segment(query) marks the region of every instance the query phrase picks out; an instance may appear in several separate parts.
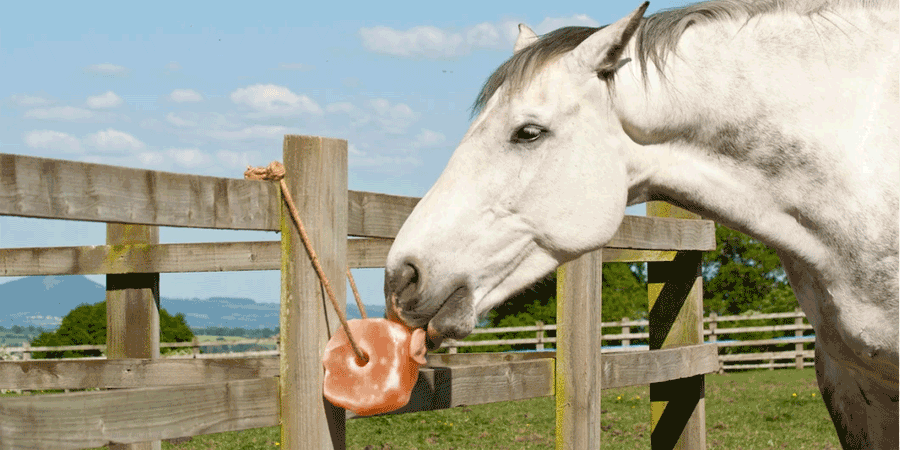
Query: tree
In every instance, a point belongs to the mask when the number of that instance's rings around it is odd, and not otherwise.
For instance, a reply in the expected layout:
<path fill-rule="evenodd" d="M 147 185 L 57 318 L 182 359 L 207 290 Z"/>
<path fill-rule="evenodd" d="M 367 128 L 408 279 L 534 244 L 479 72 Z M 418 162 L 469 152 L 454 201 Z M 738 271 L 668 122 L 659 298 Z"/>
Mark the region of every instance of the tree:
<path fill-rule="evenodd" d="M 106 345 L 106 301 L 92 305 L 82 304 L 70 311 L 62 320 L 60 327 L 52 332 L 43 332 L 31 342 L 32 346 L 96 345 Z M 160 342 L 186 342 L 193 339 L 193 334 L 187 324 L 183 314 L 179 313 L 174 316 L 170 315 L 164 308 L 160 308 Z M 64 358 L 88 356 L 100 356 L 101 352 L 97 350 L 74 351 L 69 350 L 60 352 L 34 352 L 35 358 Z M 162 353 L 166 353 L 169 349 L 164 349 Z"/>
<path fill-rule="evenodd" d="M 775 251 L 748 236 L 720 225 L 716 224 L 717 251 L 704 253 L 704 266 L 702 271 L 704 280 L 704 310 L 707 314 L 714 311 L 720 314 L 738 314 L 751 311 L 764 312 L 782 312 L 791 311 L 799 305 L 789 285 L 783 268 Z"/>
<path fill-rule="evenodd" d="M 487 327 L 506 327 L 533 326 L 538 320 L 548 324 L 556 324 L 556 271 L 512 297 L 491 311 L 481 325 Z M 635 264 L 617 263 L 604 264 L 602 281 L 603 285 L 602 313 L 604 321 L 614 321 L 626 317 L 634 318 L 647 317 L 647 297 L 646 282 L 641 276 L 640 266 Z M 511 332 L 509 333 L 483 334 L 470 336 L 466 341 L 526 338 L 535 337 L 534 332 Z M 490 352 L 514 350 L 533 349 L 533 344 L 478 347 L 461 347 L 458 352 Z M 545 336 L 552 337 L 555 332 L 546 332 Z"/>

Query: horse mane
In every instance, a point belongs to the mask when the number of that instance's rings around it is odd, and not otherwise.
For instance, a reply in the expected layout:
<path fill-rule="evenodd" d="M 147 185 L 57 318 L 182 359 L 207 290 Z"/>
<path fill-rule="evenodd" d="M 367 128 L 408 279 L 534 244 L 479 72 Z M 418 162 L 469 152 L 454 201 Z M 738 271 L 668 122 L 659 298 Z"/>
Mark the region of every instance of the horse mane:
<path fill-rule="evenodd" d="M 667 56 L 675 51 L 680 38 L 688 27 L 695 24 L 732 20 L 747 20 L 760 15 L 781 12 L 791 12 L 806 16 L 819 15 L 828 10 L 847 8 L 875 8 L 887 6 L 896 6 L 897 0 L 714 0 L 660 11 L 644 18 L 635 36 L 638 58 L 642 73 L 646 78 L 648 61 L 652 61 L 658 70 L 662 70 Z M 538 41 L 516 53 L 500 66 L 485 82 L 471 109 L 473 117 L 479 113 L 501 85 L 508 82 L 507 95 L 518 92 L 536 73 L 550 62 L 573 50 L 591 35 L 604 27 L 564 27 L 540 36 Z"/>

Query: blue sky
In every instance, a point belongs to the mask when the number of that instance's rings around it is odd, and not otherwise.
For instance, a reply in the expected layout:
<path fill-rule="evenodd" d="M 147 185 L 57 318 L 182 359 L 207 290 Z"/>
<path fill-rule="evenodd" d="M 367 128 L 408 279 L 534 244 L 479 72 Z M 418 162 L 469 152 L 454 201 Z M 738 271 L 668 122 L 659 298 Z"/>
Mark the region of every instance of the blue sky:
<path fill-rule="evenodd" d="M 542 34 L 565 25 L 599 26 L 619 19 L 638 6 L 639 2 L 531 1 L 503 2 L 239 2 L 33 2 L 6 3 L 0 23 L 0 152 L 214 176 L 240 178 L 247 164 L 262 165 L 281 159 L 283 134 L 310 134 L 349 140 L 349 189 L 421 197 L 436 180 L 469 123 L 469 108 L 485 78 L 510 55 L 520 21 Z M 161 275 L 161 296 L 182 298 L 220 296 L 248 297 L 261 302 L 279 301 L 278 271 Z M 104 224 L 42 220 L 0 216 L 0 247 L 95 245 L 105 243 Z M 162 243 L 261 240 L 279 240 L 277 233 L 162 228 Z M 381 269 L 354 270 L 366 304 L 383 304 Z M 648 13 L 686 3 L 669 1 L 651 3 Z M 643 214 L 643 206 L 629 208 L 629 214 Z M 105 276 L 89 276 L 103 285 Z M 16 279 L 0 276 L 0 283 Z"/>

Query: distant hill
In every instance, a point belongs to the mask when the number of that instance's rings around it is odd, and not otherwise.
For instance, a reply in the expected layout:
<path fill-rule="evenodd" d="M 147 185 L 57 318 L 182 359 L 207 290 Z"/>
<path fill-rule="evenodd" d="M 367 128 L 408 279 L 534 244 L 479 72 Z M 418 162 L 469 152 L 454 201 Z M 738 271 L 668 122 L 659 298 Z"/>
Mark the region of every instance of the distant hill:
<path fill-rule="evenodd" d="M 27 277 L 0 285 L 0 325 L 8 328 L 14 325 L 26 326 L 31 325 L 54 328 L 58 326 L 63 316 L 82 303 L 93 304 L 105 300 L 105 287 L 82 276 L 66 276 Z M 189 326 L 194 327 L 218 326 L 249 329 L 278 327 L 280 307 L 278 303 L 258 303 L 248 298 L 213 297 L 206 299 L 182 299 L 161 297 L 161 306 L 171 314 L 184 313 Z M 367 314 L 371 317 L 384 317 L 384 305 L 366 305 Z M 348 319 L 360 318 L 357 306 L 351 303 L 347 307 Z"/>

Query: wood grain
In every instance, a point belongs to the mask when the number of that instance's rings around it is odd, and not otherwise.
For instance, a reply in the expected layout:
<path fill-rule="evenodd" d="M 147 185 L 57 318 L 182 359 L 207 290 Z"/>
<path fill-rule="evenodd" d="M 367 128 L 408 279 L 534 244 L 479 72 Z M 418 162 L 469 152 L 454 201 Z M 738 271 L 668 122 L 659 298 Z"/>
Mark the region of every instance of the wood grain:
<path fill-rule="evenodd" d="M 258 241 L 254 242 L 231 242 L 143 245 L 107 245 L 67 247 L 8 248 L 0 250 L 0 276 L 71 275 L 134 273 L 176 273 L 266 270 L 279 270 L 281 266 L 281 241 Z M 380 268 L 384 266 L 392 240 L 377 239 L 348 239 L 348 265 L 352 268 Z"/>
<path fill-rule="evenodd" d="M 339 323 L 332 305 L 327 299 L 309 256 L 290 217 L 290 212 L 285 208 L 282 214 L 282 287 L 280 320 L 281 340 L 280 386 L 281 446 L 287 450 L 345 448 L 344 411 L 326 402 L 322 393 L 324 370 L 321 362 L 326 344 Z M 343 140 L 306 136 L 287 135 L 284 140 L 285 180 L 325 274 L 329 278 L 340 308 L 346 309 L 346 284 L 345 279 L 347 247 L 347 142 Z"/>
<path fill-rule="evenodd" d="M 392 414 L 443 409 L 452 407 L 553 396 L 554 363 L 553 359 L 537 359 L 496 363 L 476 366 L 434 367 L 421 368 L 418 379 L 409 402 L 406 406 L 390 413 Z M 348 411 L 347 418 L 359 417 Z"/>
<path fill-rule="evenodd" d="M 600 447 L 602 370 L 601 361 L 601 325 L 602 249 L 583 255 L 559 268 L 557 274 L 557 342 L 555 392 L 556 412 L 556 449 L 584 449 Z"/>
<path fill-rule="evenodd" d="M 399 196 L 359 191 L 350 191 L 348 197 L 348 236 L 391 238 L 395 237 L 400 228 L 419 200 L 419 198 Z"/>
<path fill-rule="evenodd" d="M 230 229 L 278 230 L 279 211 L 277 185 L 270 182 L 191 175 L 59 160 L 20 155 L 0 154 L 0 215 L 154 225 Z"/>
<path fill-rule="evenodd" d="M 0 449 L 77 449 L 116 444 L 133 443 L 278 425 L 278 383 L 276 378 L 252 379 L 170 387 L 155 387 L 134 389 L 5 398 L 0 403 Z"/>
<path fill-rule="evenodd" d="M 190 175 L 0 153 L 0 215 L 168 226 L 279 231 L 280 208 L 277 184 L 273 182 Z M 626 216 L 619 230 L 607 247 L 627 249 L 672 250 L 711 250 L 715 248 L 713 222 Z M 393 238 L 418 202 L 418 198 L 349 190 L 347 194 L 348 212 L 348 236 Z"/>
<path fill-rule="evenodd" d="M 160 301 L 159 290 L 159 273 L 128 273 L 134 271 L 126 269 L 126 273 L 118 274 L 110 274 L 106 275 L 107 355 L 108 359 L 131 358 L 159 358 L 160 325 L 159 310 Z M 155 226 L 109 223 L 107 227 L 107 245 L 114 247 L 121 245 L 127 245 L 134 248 L 159 244 L 159 228 Z M 110 445 L 110 450 L 160 450 L 162 444 L 158 439 L 153 441 Z M 130 261 L 136 265 L 145 265 L 150 261 L 145 252 L 139 252 L 138 257 Z"/>
<path fill-rule="evenodd" d="M 714 224 L 709 221 L 701 221 L 699 216 L 663 202 L 648 202 L 647 214 L 653 220 L 680 220 L 685 224 L 683 230 L 690 229 L 686 222 L 695 222 L 709 227 L 708 232 L 713 234 L 704 238 L 711 245 L 707 248 L 696 248 L 689 251 L 681 251 L 669 262 L 648 262 L 649 344 L 650 350 L 675 348 L 703 343 L 703 286 L 700 274 L 702 257 L 700 250 L 715 250 Z M 705 382 L 703 373 L 691 377 L 651 383 L 650 388 L 651 412 L 651 449 L 701 450 L 706 448 L 705 401 Z M 680 219 L 660 219 L 674 216 Z"/>
<path fill-rule="evenodd" d="M 279 364 L 278 357 L 253 357 L 202 359 L 169 359 L 61 360 L 0 361 L 0 389 L 76 389 L 99 388 L 126 388 L 168 386 L 271 377 L 278 376 Z"/>

